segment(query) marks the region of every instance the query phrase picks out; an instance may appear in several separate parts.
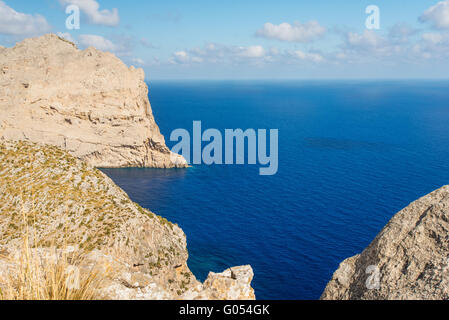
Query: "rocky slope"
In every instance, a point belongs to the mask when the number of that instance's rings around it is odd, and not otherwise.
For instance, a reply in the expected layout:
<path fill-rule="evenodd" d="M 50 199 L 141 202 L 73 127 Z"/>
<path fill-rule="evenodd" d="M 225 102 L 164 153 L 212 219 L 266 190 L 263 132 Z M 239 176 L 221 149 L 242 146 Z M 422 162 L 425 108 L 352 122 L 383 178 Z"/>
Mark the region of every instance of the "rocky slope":
<path fill-rule="evenodd" d="M 142 69 L 129 68 L 111 53 L 105 53 L 92 48 L 80 51 L 74 44 L 52 34 L 37 38 L 27 39 L 12 48 L 0 48 L 0 139 L 19 140 L 52 144 L 66 150 L 94 167 L 124 167 L 128 166 L 163 167 L 185 167 L 186 163 L 183 158 L 169 151 L 154 119 L 148 97 L 148 88 L 144 81 L 144 73 Z"/>
<path fill-rule="evenodd" d="M 108 265 L 114 271 L 102 288 L 102 292 L 107 299 L 254 299 L 254 292 L 250 284 L 254 273 L 250 266 L 234 267 L 220 274 L 211 273 L 204 283 L 198 282 L 187 266 L 186 238 L 182 230 L 177 226 L 132 202 L 125 193 L 100 171 L 54 146 L 19 141 L 15 142 L 0 142 L 0 291 L 3 276 L 14 268 L 7 258 L 19 254 L 23 248 L 24 232 L 28 235 L 32 249 L 44 255 L 55 250 L 67 250 L 79 252 L 86 257 L 86 271 L 90 264 Z"/>
<path fill-rule="evenodd" d="M 446 186 L 414 202 L 394 216 L 368 247 L 360 254 L 343 261 L 322 294 L 321 299 L 449 299 L 449 186 Z"/>

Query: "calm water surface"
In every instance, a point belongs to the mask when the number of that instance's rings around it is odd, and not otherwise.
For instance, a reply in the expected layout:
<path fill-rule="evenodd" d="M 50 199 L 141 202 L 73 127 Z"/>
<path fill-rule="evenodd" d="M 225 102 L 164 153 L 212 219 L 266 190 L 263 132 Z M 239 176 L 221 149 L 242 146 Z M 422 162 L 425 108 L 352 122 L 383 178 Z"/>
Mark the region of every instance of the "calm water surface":
<path fill-rule="evenodd" d="M 138 203 L 180 225 L 187 235 L 190 267 L 200 280 L 204 280 L 209 270 L 219 272 L 231 266 L 250 264 L 256 273 L 253 284 L 258 299 L 317 299 L 340 262 L 364 249 L 394 214 L 414 200 L 449 182 L 449 82 L 240 82 L 150 82 L 150 99 L 156 120 L 167 141 L 172 129 L 185 128 L 191 131 L 193 120 L 201 120 L 203 128 L 216 128 L 223 131 L 227 128 L 279 128 L 279 170 L 276 176 L 258 176 L 258 165 L 210 166 L 199 165 L 188 169 L 108 169 L 103 170 Z"/>

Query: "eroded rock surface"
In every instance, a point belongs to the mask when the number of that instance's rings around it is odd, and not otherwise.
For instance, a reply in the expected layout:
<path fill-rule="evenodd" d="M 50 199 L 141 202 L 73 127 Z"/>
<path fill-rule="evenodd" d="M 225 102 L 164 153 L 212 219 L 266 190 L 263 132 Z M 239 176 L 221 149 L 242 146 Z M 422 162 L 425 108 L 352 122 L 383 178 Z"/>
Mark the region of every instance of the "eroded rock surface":
<path fill-rule="evenodd" d="M 449 299 L 449 186 L 445 186 L 414 202 L 394 216 L 368 247 L 360 254 L 343 261 L 322 294 L 321 299 Z"/>
<path fill-rule="evenodd" d="M 110 266 L 113 271 L 102 289 L 105 299 L 255 299 L 251 284 L 253 272 L 250 266 L 234 267 L 221 274 L 211 273 L 205 283 L 200 283 L 188 268 L 187 261 L 186 237 L 178 226 L 131 201 L 125 192 L 103 173 L 57 147 L 20 141 L 16 142 L 0 142 L 0 290 L 2 277 L 15 267 L 8 262 L 8 257 L 19 255 L 24 246 L 24 233 L 28 235 L 31 249 L 46 255 L 70 248 L 86 257 L 86 265 Z"/>
<path fill-rule="evenodd" d="M 120 60 L 112 54 L 99 51 L 92 47 L 85 50 L 78 50 L 74 44 L 55 35 L 51 34 L 37 38 L 26 39 L 12 48 L 0 48 L 0 139 L 29 141 L 55 145 L 96 167 L 186 167 L 186 161 L 181 157 L 170 152 L 166 145 L 153 116 L 142 69 L 129 68 Z"/>

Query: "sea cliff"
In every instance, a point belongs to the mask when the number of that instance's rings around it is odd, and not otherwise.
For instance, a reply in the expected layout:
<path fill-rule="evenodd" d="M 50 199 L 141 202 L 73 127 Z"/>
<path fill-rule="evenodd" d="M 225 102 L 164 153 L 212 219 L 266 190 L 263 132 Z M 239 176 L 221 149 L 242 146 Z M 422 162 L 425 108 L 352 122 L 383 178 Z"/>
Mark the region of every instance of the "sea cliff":
<path fill-rule="evenodd" d="M 167 147 L 154 118 L 148 96 L 148 88 L 144 80 L 144 71 L 132 66 L 128 68 L 123 62 L 111 53 L 99 51 L 92 47 L 81 51 L 72 43 L 53 34 L 49 34 L 38 38 L 27 39 L 10 48 L 0 48 L 0 138 L 17 141 L 23 140 L 54 145 L 64 150 L 96 167 L 150 167 L 167 168 L 188 166 L 184 158 L 171 152 Z"/>
<path fill-rule="evenodd" d="M 190 271 L 187 264 L 188 255 L 185 235 L 180 227 L 132 202 L 124 191 L 98 169 L 54 146 L 25 142 L 0 142 L 0 293 L 6 291 L 4 278 L 14 273 L 21 263 L 20 256 L 33 252 L 40 257 L 51 255 L 60 255 L 67 251 L 83 256 L 83 263 L 75 266 L 83 273 L 90 273 L 92 265 L 110 270 L 98 290 L 100 296 L 107 299 L 255 299 L 251 283 L 253 272 L 250 266 L 233 267 L 221 273 L 210 273 L 205 282 L 201 284 Z"/>
<path fill-rule="evenodd" d="M 250 287 L 254 272 L 250 266 L 232 267 L 221 273 L 211 273 L 203 283 L 199 282 L 188 268 L 187 259 L 186 236 L 179 226 L 174 224 L 131 201 L 126 193 L 96 167 L 186 167 L 186 161 L 168 149 L 153 117 L 142 70 L 128 67 L 113 55 L 91 48 L 81 51 L 72 43 L 51 34 L 39 38 L 27 39 L 12 48 L 0 48 L 0 298 L 28 298 L 55 297 L 42 292 L 42 283 L 50 277 L 41 267 L 51 261 L 64 259 L 64 269 L 77 270 L 79 278 L 90 279 L 94 269 L 101 279 L 94 287 L 95 294 L 87 295 L 107 299 L 255 299 L 254 290 Z M 31 296 L 18 295 L 29 289 Z"/>
<path fill-rule="evenodd" d="M 344 260 L 336 271 L 322 294 L 321 299 L 338 300 L 357 299 L 378 300 L 417 299 L 421 300 L 438 299 L 449 299 L 449 186 L 445 186 L 417 200 L 396 214 L 362 253 Z"/>

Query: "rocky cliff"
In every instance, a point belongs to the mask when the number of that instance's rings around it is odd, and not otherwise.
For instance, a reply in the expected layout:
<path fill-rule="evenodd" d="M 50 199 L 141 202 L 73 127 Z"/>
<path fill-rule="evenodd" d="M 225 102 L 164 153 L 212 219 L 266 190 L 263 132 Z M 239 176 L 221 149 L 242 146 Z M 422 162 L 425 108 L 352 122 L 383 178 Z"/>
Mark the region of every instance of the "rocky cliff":
<path fill-rule="evenodd" d="M 446 186 L 414 202 L 394 216 L 373 241 L 362 253 L 343 261 L 322 294 L 321 299 L 449 299 L 449 186 Z"/>
<path fill-rule="evenodd" d="M 250 266 L 244 266 L 231 268 L 222 273 L 211 273 L 204 283 L 198 282 L 187 266 L 186 236 L 178 226 L 132 202 L 124 192 L 100 171 L 54 146 L 21 142 L 0 142 L 0 294 L 2 290 L 3 278 L 21 266 L 10 262 L 23 251 L 25 234 L 28 249 L 44 256 L 69 249 L 85 257 L 83 264 L 78 267 L 85 272 L 91 272 L 90 265 L 99 265 L 112 270 L 100 289 L 105 299 L 251 299 L 255 298 L 251 283 L 253 272 Z"/>
<path fill-rule="evenodd" d="M 91 48 L 81 51 L 74 44 L 54 35 L 46 35 L 39 38 L 27 39 L 12 48 L 0 48 L 0 300 L 7 291 L 13 298 L 20 280 L 30 290 L 29 271 L 70 253 L 64 268 L 79 270 L 83 276 L 91 277 L 93 267 L 100 269 L 101 286 L 95 288 L 99 296 L 109 299 L 255 299 L 254 291 L 251 287 L 253 272 L 250 266 L 233 267 L 221 273 L 210 273 L 204 284 L 198 281 L 187 266 L 186 236 L 179 227 L 132 202 L 127 195 L 96 167 L 184 167 L 188 165 L 181 156 L 171 153 L 167 147 L 152 114 L 142 70 L 128 67 L 112 54 Z M 47 276 L 39 270 L 33 274 L 41 289 L 40 281 Z M 22 258 L 35 257 L 29 269 Z M 25 267 L 25 277 L 18 274 Z M 82 256 L 81 263 L 74 256 Z"/>
<path fill-rule="evenodd" d="M 167 147 L 153 116 L 142 69 L 129 68 L 112 54 L 99 51 L 92 47 L 85 50 L 78 50 L 74 44 L 52 34 L 37 38 L 27 39 L 12 48 L 0 48 L 0 138 L 17 141 L 22 140 L 56 145 L 95 167 L 124 167 L 128 166 L 151 167 L 186 167 L 186 161 L 180 156 L 171 153 Z"/>

